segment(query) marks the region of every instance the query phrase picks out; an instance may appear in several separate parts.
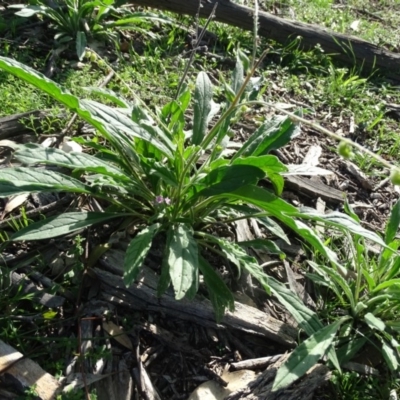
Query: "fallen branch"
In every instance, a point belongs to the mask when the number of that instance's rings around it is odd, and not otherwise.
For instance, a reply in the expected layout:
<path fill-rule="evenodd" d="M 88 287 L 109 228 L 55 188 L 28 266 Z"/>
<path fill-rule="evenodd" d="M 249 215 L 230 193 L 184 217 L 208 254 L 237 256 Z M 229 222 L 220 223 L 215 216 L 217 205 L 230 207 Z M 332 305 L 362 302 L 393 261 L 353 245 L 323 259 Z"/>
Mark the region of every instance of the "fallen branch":
<path fill-rule="evenodd" d="M 259 25 L 258 34 L 282 44 L 288 44 L 298 37 L 302 38 L 301 45 L 304 50 L 311 49 L 318 45 L 328 54 L 334 54 L 336 59 L 351 64 L 356 63 L 368 73 L 377 68 L 385 72 L 387 77 L 400 82 L 400 54 L 391 52 L 356 37 L 333 32 L 317 26 L 283 19 L 264 12 L 259 12 Z M 236 4 L 228 0 L 219 0 L 215 15 L 215 20 L 247 30 L 253 31 L 253 12 L 251 8 Z M 132 0 L 133 4 L 165 10 L 181 14 L 195 16 L 198 11 L 198 0 Z M 206 18 L 210 15 L 216 0 L 202 1 L 200 16 Z"/>

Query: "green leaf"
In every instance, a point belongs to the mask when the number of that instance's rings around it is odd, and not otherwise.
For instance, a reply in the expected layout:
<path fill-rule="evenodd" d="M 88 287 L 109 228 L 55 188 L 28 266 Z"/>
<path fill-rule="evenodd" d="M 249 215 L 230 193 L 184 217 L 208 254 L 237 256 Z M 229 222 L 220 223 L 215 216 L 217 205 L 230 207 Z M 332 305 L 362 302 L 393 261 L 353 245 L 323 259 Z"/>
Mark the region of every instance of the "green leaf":
<path fill-rule="evenodd" d="M 60 149 L 52 148 L 45 148 L 38 144 L 30 143 L 28 144 L 20 145 L 14 155 L 18 160 L 27 165 L 40 163 L 47 164 L 56 165 L 72 169 L 80 169 L 114 177 L 126 181 L 130 181 L 132 178 L 119 169 L 104 161 L 88 154 L 75 152 L 67 153 Z"/>
<path fill-rule="evenodd" d="M 392 209 L 391 212 L 389 220 L 386 226 L 385 235 L 385 243 L 387 244 L 391 243 L 394 239 L 396 235 L 399 228 L 400 220 L 400 200 L 398 200 Z"/>
<path fill-rule="evenodd" d="M 210 112 L 212 107 L 211 100 L 212 102 L 212 86 L 210 80 L 205 72 L 200 72 L 197 77 L 194 98 L 194 108 L 193 127 L 192 144 L 199 145 L 202 141 L 204 137 L 207 130 L 208 118 Z"/>
<path fill-rule="evenodd" d="M 254 132 L 233 157 L 234 160 L 240 157 L 257 156 L 268 154 L 272 150 L 276 150 L 288 143 L 293 138 L 300 134 L 300 127 L 292 122 L 287 116 L 276 116 L 262 125 Z"/>
<path fill-rule="evenodd" d="M 128 286 L 135 281 L 145 259 L 151 247 L 152 241 L 161 225 L 159 224 L 154 224 L 141 230 L 134 238 L 129 244 L 125 255 L 124 264 L 124 283 Z"/>
<path fill-rule="evenodd" d="M 2 198 L 16 194 L 39 192 L 69 192 L 89 194 L 94 193 L 93 189 L 89 186 L 84 184 L 78 180 L 68 176 L 56 172 L 38 168 L 17 167 L 15 168 L 6 168 L 0 169 L 0 198 Z"/>
<path fill-rule="evenodd" d="M 302 222 L 293 218 L 294 215 L 301 215 L 296 208 L 273 194 L 267 190 L 253 185 L 248 185 L 230 193 L 229 196 L 231 200 L 235 198 L 239 200 L 242 200 L 261 208 L 280 220 L 312 245 L 326 257 L 343 272 L 345 272 L 344 267 L 339 264 L 337 260 L 337 255 L 325 245 L 313 230 Z"/>
<path fill-rule="evenodd" d="M 83 212 L 72 212 L 66 213 L 53 217 L 33 223 L 17 232 L 11 236 L 10 240 L 14 241 L 29 240 L 36 240 L 47 239 L 62 235 L 68 234 L 95 224 L 107 221 L 108 220 L 120 217 L 128 216 L 130 214 L 115 213 Z"/>
<path fill-rule="evenodd" d="M 380 236 L 373 232 L 364 228 L 352 218 L 345 214 L 338 212 L 334 211 L 330 213 L 326 214 L 319 213 L 317 210 L 311 208 L 303 207 L 298 215 L 301 218 L 311 218 L 315 221 L 319 221 L 327 223 L 340 229 L 345 229 L 355 234 L 363 237 L 381 245 L 385 247 L 385 243 Z"/>
<path fill-rule="evenodd" d="M 399 367 L 398 356 L 392 346 L 389 345 L 386 341 L 382 339 L 382 354 L 387 364 L 391 371 L 396 371 Z"/>
<path fill-rule="evenodd" d="M 90 111 L 90 115 L 89 119 L 86 113 L 82 113 L 92 125 L 94 120 L 102 124 L 103 128 L 102 133 L 106 128 L 107 134 L 106 138 L 113 136 L 116 138 L 121 137 L 121 132 L 125 134 L 123 137 L 125 142 L 131 142 L 133 137 L 143 140 L 151 144 L 170 158 L 174 158 L 173 153 L 175 150 L 175 146 L 163 132 L 156 127 L 147 124 L 146 121 L 141 121 L 140 124 L 135 122 L 123 113 L 112 107 L 90 100 L 80 100 L 80 109 Z"/>
<path fill-rule="evenodd" d="M 276 156 L 270 155 L 265 155 L 263 156 L 251 156 L 243 158 L 236 158 L 230 163 L 233 165 L 250 165 L 258 168 L 262 170 L 267 174 L 277 174 L 287 172 L 288 168 L 282 163 L 279 160 Z"/>
<path fill-rule="evenodd" d="M 0 69 L 4 70 L 33 85 L 44 92 L 48 94 L 58 101 L 62 103 L 69 108 L 73 110 L 80 110 L 79 99 L 41 73 L 15 60 L 0 56 Z"/>
<path fill-rule="evenodd" d="M 227 308 L 230 312 L 234 310 L 234 300 L 233 295 L 222 279 L 209 263 L 204 258 L 200 256 L 199 259 L 199 267 L 203 275 L 205 283 L 208 289 L 211 302 L 213 306 L 216 315 L 216 319 L 217 323 L 221 321 Z"/>
<path fill-rule="evenodd" d="M 368 313 L 364 315 L 364 319 L 365 321 L 371 329 L 376 329 L 382 332 L 384 332 L 386 327 L 385 323 L 379 318 L 375 317 L 372 313 Z"/>
<path fill-rule="evenodd" d="M 238 245 L 242 247 L 252 247 L 257 249 L 261 249 L 269 253 L 270 254 L 275 254 L 279 255 L 281 259 L 285 258 L 285 254 L 276 244 L 276 243 L 270 240 L 266 239 L 259 238 L 257 239 L 245 241 L 237 242 Z"/>
<path fill-rule="evenodd" d="M 219 167 L 213 170 L 202 179 L 198 184 L 207 187 L 198 193 L 198 196 L 213 196 L 234 191 L 239 188 L 252 183 L 256 183 L 265 176 L 264 172 L 257 167 L 244 165 L 228 165 Z"/>
<path fill-rule="evenodd" d="M 86 36 L 85 32 L 81 31 L 78 31 L 76 35 L 76 52 L 79 60 L 82 60 L 85 54 L 86 48 L 87 43 Z"/>
<path fill-rule="evenodd" d="M 268 276 L 268 281 L 269 289 L 282 305 L 286 307 L 291 314 L 302 329 L 310 336 L 324 327 L 318 318 L 317 314 L 304 305 L 297 295 L 283 284 L 272 277 Z"/>
<path fill-rule="evenodd" d="M 129 103 L 121 96 L 117 94 L 117 93 L 110 89 L 101 87 L 86 87 L 82 89 L 84 89 L 96 94 L 102 96 L 108 100 L 112 101 L 114 104 L 122 108 L 130 109 L 131 107 Z"/>
<path fill-rule="evenodd" d="M 178 300 L 183 298 L 197 278 L 198 272 L 198 248 L 197 243 L 193 236 L 191 228 L 183 224 L 179 224 L 171 228 L 170 240 L 167 244 L 168 251 L 168 262 L 170 275 L 175 293 L 175 298 Z"/>
<path fill-rule="evenodd" d="M 343 321 L 343 318 L 319 330 L 302 343 L 296 348 L 285 362 L 279 369 L 277 373 L 273 384 L 272 391 L 277 391 L 286 387 L 301 377 L 324 356 L 334 339 L 337 331 Z"/>

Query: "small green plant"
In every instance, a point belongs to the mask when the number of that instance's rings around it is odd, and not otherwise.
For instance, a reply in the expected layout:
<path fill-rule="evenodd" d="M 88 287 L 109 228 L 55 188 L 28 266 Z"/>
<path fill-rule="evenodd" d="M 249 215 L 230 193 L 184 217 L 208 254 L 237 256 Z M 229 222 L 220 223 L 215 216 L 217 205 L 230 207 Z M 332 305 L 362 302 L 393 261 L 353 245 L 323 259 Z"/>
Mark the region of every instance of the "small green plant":
<path fill-rule="evenodd" d="M 148 29 L 140 27 L 140 23 L 147 21 L 170 23 L 171 21 L 166 18 L 147 12 L 132 12 L 125 8 L 118 6 L 118 2 L 114 0 L 57 0 L 50 2 L 42 0 L 33 0 L 30 5 L 13 5 L 9 7 L 22 9 L 15 14 L 21 17 L 30 17 L 34 15 L 39 15 L 50 20 L 52 22 L 57 33 L 54 38 L 57 46 L 60 46 L 70 42 L 75 42 L 77 55 L 80 60 L 84 57 L 86 48 L 92 38 L 105 39 L 114 43 L 118 42 L 118 31 L 127 30 L 132 30 L 139 31 L 147 35 L 153 35 Z"/>
<path fill-rule="evenodd" d="M 314 272 L 307 275 L 318 285 L 327 288 L 331 300 L 336 306 L 335 312 L 330 311 L 329 320 L 333 319 L 332 315 L 343 315 L 305 341 L 292 353 L 287 362 L 278 372 L 274 387 L 279 390 L 282 381 L 287 383 L 291 379 L 297 379 L 299 372 L 304 370 L 304 355 L 309 356 L 318 352 L 316 348 L 334 346 L 339 365 L 343 365 L 367 348 L 372 347 L 380 350 L 382 356 L 380 362 L 384 362 L 390 372 L 394 373 L 399 370 L 400 362 L 400 345 L 399 341 L 400 325 L 399 321 L 400 303 L 400 256 L 399 252 L 400 240 L 396 237 L 400 222 L 400 200 L 393 208 L 388 222 L 386 226 L 384 238 L 385 245 L 378 255 L 371 255 L 371 251 L 368 245 L 368 239 L 362 235 L 345 235 L 342 249 L 338 248 L 337 253 L 341 255 L 342 259 L 347 261 L 346 269 L 342 271 L 331 265 L 326 265 L 320 262 L 308 261 Z M 355 221 L 360 222 L 357 216 L 347 204 L 347 212 Z"/>

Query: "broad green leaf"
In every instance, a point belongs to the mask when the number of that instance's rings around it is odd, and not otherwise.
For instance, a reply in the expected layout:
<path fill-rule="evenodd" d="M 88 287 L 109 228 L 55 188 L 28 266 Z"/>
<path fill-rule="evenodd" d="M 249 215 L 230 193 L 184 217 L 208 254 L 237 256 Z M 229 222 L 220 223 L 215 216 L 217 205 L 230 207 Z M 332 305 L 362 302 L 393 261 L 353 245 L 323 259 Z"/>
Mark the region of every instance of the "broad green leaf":
<path fill-rule="evenodd" d="M 151 247 L 152 241 L 161 225 L 159 224 L 154 224 L 141 230 L 134 238 L 129 244 L 125 255 L 124 264 L 124 283 L 128 286 L 135 281 L 145 259 Z"/>
<path fill-rule="evenodd" d="M 79 60 L 82 60 L 85 54 L 86 48 L 87 43 L 86 36 L 85 32 L 81 31 L 78 31 L 76 35 L 76 52 Z"/>
<path fill-rule="evenodd" d="M 243 158 L 236 158 L 230 163 L 233 165 L 248 165 L 256 167 L 262 170 L 267 174 L 276 174 L 283 173 L 289 170 L 287 168 L 283 163 L 282 164 L 276 156 L 270 155 L 266 155 L 262 156 L 257 157 L 251 156 Z"/>
<path fill-rule="evenodd" d="M 84 184 L 78 180 L 68 176 L 56 172 L 38 168 L 16 167 L 14 168 L 6 168 L 0 169 L 0 198 L 2 198 L 16 194 L 39 192 L 69 192 L 89 194 L 94 193 L 94 189 L 89 186 Z"/>
<path fill-rule="evenodd" d="M 169 249 L 168 258 L 169 271 L 175 294 L 175 298 L 178 300 L 183 298 L 191 287 L 193 283 L 197 278 L 198 272 L 198 248 L 196 240 L 193 237 L 192 230 L 187 226 L 183 224 L 179 224 L 170 228 L 171 230 L 170 240 L 167 244 L 167 248 Z"/>
<path fill-rule="evenodd" d="M 232 89 L 236 96 L 244 82 L 244 68 L 239 52 L 237 52 L 236 59 L 236 64 L 234 70 L 232 74 Z"/>
<path fill-rule="evenodd" d="M 219 322 L 221 321 L 227 308 L 230 312 L 234 310 L 234 299 L 232 293 L 218 274 L 208 262 L 207 260 L 200 256 L 199 259 L 199 268 L 203 275 L 205 283 L 208 289 L 211 302 L 213 306 L 216 316 L 216 321 Z"/>
<path fill-rule="evenodd" d="M 120 217 L 128 216 L 130 214 L 114 213 L 86 212 L 70 212 L 33 223 L 17 232 L 11 236 L 10 240 L 14 241 L 29 240 L 36 240 L 47 239 L 62 235 L 69 234 L 73 232 L 101 222 Z"/>
<path fill-rule="evenodd" d="M 361 337 L 353 335 L 345 338 L 345 343 L 337 349 L 337 355 L 341 365 L 343 365 L 352 359 L 369 340 L 365 337 Z"/>
<path fill-rule="evenodd" d="M 392 346 L 389 345 L 386 341 L 382 339 L 382 353 L 385 360 L 387 364 L 391 371 L 396 371 L 399 367 L 399 363 L 398 356 Z"/>
<path fill-rule="evenodd" d="M 341 319 L 319 330 L 302 343 L 296 348 L 285 362 L 279 369 L 277 373 L 273 384 L 272 391 L 277 391 L 286 387 L 301 377 L 323 357 L 332 343 L 335 337 L 337 331 L 344 319 Z"/>
<path fill-rule="evenodd" d="M 379 318 L 375 317 L 372 313 L 368 313 L 364 315 L 364 319 L 365 321 L 371 329 L 376 329 L 382 332 L 384 332 L 386 327 L 384 322 Z"/>
<path fill-rule="evenodd" d="M 20 145 L 14 155 L 18 160 L 27 165 L 32 164 L 41 163 L 61 166 L 72 169 L 80 169 L 114 177 L 126 181 L 133 179 L 121 171 L 121 170 L 98 158 L 85 153 L 81 153 L 75 152 L 67 153 L 60 149 L 52 148 L 46 148 L 38 144 L 31 143 L 29 144 Z"/>
<path fill-rule="evenodd" d="M 270 155 L 266 155 L 262 156 L 254 157 L 252 156 L 244 158 L 238 158 L 232 161 L 232 165 L 251 165 L 259 168 L 265 172 L 273 185 L 276 192 L 279 196 L 282 192 L 284 184 L 284 178 L 279 174 L 287 171 L 287 167 L 279 161 L 279 159 L 275 156 Z"/>
<path fill-rule="evenodd" d="M 202 71 L 198 75 L 196 82 L 195 92 L 194 97 L 194 106 L 193 129 L 193 133 L 191 141 L 193 145 L 199 145 L 202 141 L 204 137 L 207 130 L 208 116 L 210 112 L 212 107 L 211 103 L 212 99 L 212 85 L 206 73 Z"/>
<path fill-rule="evenodd" d="M 36 14 L 43 13 L 43 11 L 45 11 L 46 6 L 38 6 L 33 5 L 25 7 L 20 11 L 16 12 L 15 15 L 26 18 L 26 17 L 30 17 Z M 22 6 L 20 5 L 10 5 L 9 8 L 19 8 Z"/>
<path fill-rule="evenodd" d="M 219 167 L 213 170 L 197 183 L 205 188 L 198 193 L 199 196 L 213 196 L 234 191 L 239 188 L 251 184 L 255 184 L 265 176 L 264 172 L 257 167 L 244 165 L 228 165 Z"/>
<path fill-rule="evenodd" d="M 398 200 L 392 209 L 391 212 L 389 220 L 386 226 L 385 235 L 385 243 L 387 244 L 391 243 L 394 239 L 398 231 L 400 222 L 400 200 Z"/>
<path fill-rule="evenodd" d="M 393 286 L 395 286 L 400 287 L 400 280 L 398 277 L 397 279 L 393 279 L 383 282 L 375 287 L 374 292 L 375 292 L 389 288 L 390 288 Z"/>
<path fill-rule="evenodd" d="M 272 150 L 278 149 L 288 143 L 293 138 L 300 134 L 300 127 L 292 122 L 287 116 L 276 116 L 263 124 L 254 132 L 233 157 L 234 160 L 240 157 L 257 156 L 268 154 Z"/>

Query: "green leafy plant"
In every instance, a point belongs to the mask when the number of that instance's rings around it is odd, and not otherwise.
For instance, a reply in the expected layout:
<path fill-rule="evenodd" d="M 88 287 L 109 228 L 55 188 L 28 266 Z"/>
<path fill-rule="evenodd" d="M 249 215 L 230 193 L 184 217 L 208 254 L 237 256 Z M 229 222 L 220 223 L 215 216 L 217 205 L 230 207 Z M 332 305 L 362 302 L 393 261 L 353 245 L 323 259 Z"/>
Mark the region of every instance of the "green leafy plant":
<path fill-rule="evenodd" d="M 53 24 L 57 32 L 54 38 L 57 46 L 62 45 L 75 40 L 76 48 L 76 52 L 79 59 L 83 58 L 85 54 L 85 49 L 92 38 L 103 39 L 115 42 L 118 40 L 118 31 L 127 30 L 132 30 L 139 31 L 147 35 L 153 35 L 149 30 L 140 27 L 140 23 L 147 21 L 170 23 L 171 21 L 166 18 L 147 12 L 132 12 L 125 8 L 119 6 L 115 0 L 55 0 L 50 2 L 42 0 L 34 0 L 31 5 L 13 5 L 9 7 L 22 9 L 15 14 L 21 17 L 30 17 L 34 15 L 39 15 L 50 20 Z"/>
<path fill-rule="evenodd" d="M 239 52 L 231 83 L 224 82 L 225 103 L 221 106 L 214 103 L 211 83 L 206 73 L 202 72 L 197 76 L 193 105 L 192 130 L 185 131 L 185 113 L 191 101 L 191 93 L 186 88 L 172 101 L 154 113 L 138 100 L 132 105 L 113 92 L 103 89 L 93 89 L 116 104 L 117 109 L 94 101 L 77 98 L 41 74 L 15 61 L 0 56 L 0 68 L 34 85 L 75 112 L 97 130 L 99 136 L 107 140 L 107 146 L 100 145 L 98 140 L 79 140 L 91 153 L 66 153 L 59 149 L 44 148 L 37 144 L 14 144 L 14 157 L 26 166 L 0 169 L 0 197 L 31 192 L 71 192 L 95 197 L 105 206 L 104 212 L 69 212 L 33 223 L 12 235 L 9 240 L 38 240 L 66 234 L 112 219 L 124 219 L 122 227 L 135 226 L 135 234 L 127 249 L 124 264 L 124 281 L 128 286 L 135 280 L 155 238 L 161 238 L 165 246 L 158 291 L 160 295 L 172 284 L 177 299 L 192 298 L 198 290 L 201 273 L 219 321 L 227 309 L 233 309 L 234 303 L 232 293 L 205 255 L 211 252 L 237 267 L 237 271 L 246 270 L 259 281 L 268 293 L 273 293 L 298 321 L 299 325 L 310 337 L 303 347 L 302 363 L 309 367 L 326 353 L 335 366 L 341 368 L 331 344 L 340 325 L 346 322 L 346 318 L 325 327 L 315 313 L 302 304 L 298 297 L 281 283 L 266 274 L 254 258 L 248 255 L 245 248 L 254 244 L 239 244 L 218 234 L 216 227 L 241 219 L 254 218 L 275 235 L 289 241 L 277 220 L 307 242 L 341 273 L 345 274 L 346 270 L 339 262 L 335 253 L 326 246 L 305 219 L 324 222 L 338 229 L 352 232 L 384 245 L 380 237 L 366 230 L 350 217 L 337 212 L 321 216 L 310 210 L 301 211 L 279 198 L 283 188 L 283 175 L 289 169 L 268 152 L 282 146 L 299 133 L 299 126 L 286 116 L 277 116 L 261 124 L 239 148 L 232 143 L 230 126 L 256 97 L 260 82 L 252 76 L 257 65 L 252 68 L 246 56 Z M 42 168 L 47 164 L 69 169 L 71 174 Z M 273 189 L 257 186 L 260 180 L 269 181 Z M 279 251 L 271 242 L 264 240 L 265 249 Z M 320 343 L 312 354 L 303 351 L 315 343 Z M 290 377 L 306 372 L 303 367 Z M 291 383 L 284 379 L 281 384 Z"/>
<path fill-rule="evenodd" d="M 313 271 L 307 275 L 317 285 L 327 289 L 328 302 L 336 304 L 336 309 L 335 313 L 330 312 L 329 318 L 332 319 L 332 315 L 345 315 L 317 332 L 295 349 L 285 364 L 278 372 L 274 385 L 276 391 L 304 373 L 317 359 L 316 355 L 324 353 L 321 347 L 335 346 L 339 364 L 343 365 L 350 361 L 368 347 L 380 350 L 382 360 L 391 372 L 398 371 L 400 363 L 400 348 L 399 339 L 400 325 L 399 321 L 400 303 L 400 256 L 399 251 L 400 241 L 396 236 L 400 222 L 400 200 L 393 208 L 385 230 L 384 240 L 385 244 L 383 249 L 377 256 L 368 245 L 368 238 L 362 235 L 354 235 L 346 234 L 341 247 L 337 247 L 342 259 L 346 261 L 346 274 L 331 265 L 327 265 L 320 262 L 308 261 Z M 355 221 L 360 222 L 357 216 L 347 204 L 347 212 Z M 304 360 L 310 363 L 305 365 Z"/>

